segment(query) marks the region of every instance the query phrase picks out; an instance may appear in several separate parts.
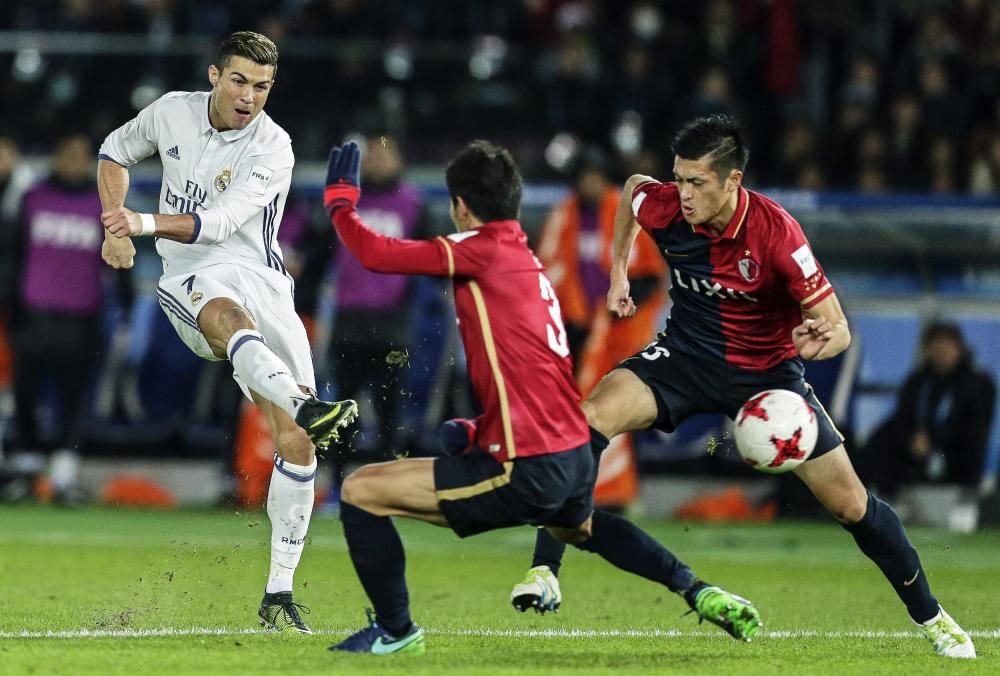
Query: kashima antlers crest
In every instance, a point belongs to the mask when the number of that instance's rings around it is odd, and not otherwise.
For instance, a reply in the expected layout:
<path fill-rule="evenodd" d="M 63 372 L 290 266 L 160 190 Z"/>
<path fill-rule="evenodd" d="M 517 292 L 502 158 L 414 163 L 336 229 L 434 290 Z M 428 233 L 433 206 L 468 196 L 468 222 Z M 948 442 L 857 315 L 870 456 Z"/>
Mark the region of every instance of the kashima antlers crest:
<path fill-rule="evenodd" d="M 738 261 L 738 268 L 741 275 L 747 282 L 753 282 L 757 280 L 760 274 L 760 266 L 753 258 L 743 258 Z"/>

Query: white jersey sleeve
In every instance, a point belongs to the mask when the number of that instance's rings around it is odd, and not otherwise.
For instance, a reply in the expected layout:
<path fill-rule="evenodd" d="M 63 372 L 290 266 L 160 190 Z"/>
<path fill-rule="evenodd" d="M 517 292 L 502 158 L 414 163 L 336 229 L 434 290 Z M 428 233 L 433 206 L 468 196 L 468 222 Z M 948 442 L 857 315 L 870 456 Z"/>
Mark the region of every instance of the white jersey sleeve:
<path fill-rule="evenodd" d="M 273 152 L 247 157 L 237 168 L 232 184 L 207 210 L 193 214 L 196 220 L 196 230 L 191 240 L 192 244 L 216 244 L 226 240 L 265 208 L 269 208 L 279 194 L 287 195 L 291 184 L 294 155 L 290 145 Z"/>
<path fill-rule="evenodd" d="M 137 116 L 112 132 L 106 137 L 99 150 L 99 157 L 126 167 L 133 165 L 157 152 L 157 146 L 159 135 L 159 126 L 157 122 L 157 109 L 162 97 L 140 111 Z"/>

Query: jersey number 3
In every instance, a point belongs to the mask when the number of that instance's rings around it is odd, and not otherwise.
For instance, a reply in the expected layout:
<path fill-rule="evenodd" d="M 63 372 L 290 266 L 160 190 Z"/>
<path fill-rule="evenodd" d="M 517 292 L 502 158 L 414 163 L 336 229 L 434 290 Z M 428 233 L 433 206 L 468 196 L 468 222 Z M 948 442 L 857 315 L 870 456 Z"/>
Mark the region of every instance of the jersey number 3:
<path fill-rule="evenodd" d="M 546 329 L 549 348 L 559 356 L 564 358 L 570 355 L 566 331 L 563 324 L 560 305 L 551 283 L 543 273 L 539 273 L 539 279 L 541 298 L 548 302 L 548 311 L 552 322 L 546 324 Z"/>

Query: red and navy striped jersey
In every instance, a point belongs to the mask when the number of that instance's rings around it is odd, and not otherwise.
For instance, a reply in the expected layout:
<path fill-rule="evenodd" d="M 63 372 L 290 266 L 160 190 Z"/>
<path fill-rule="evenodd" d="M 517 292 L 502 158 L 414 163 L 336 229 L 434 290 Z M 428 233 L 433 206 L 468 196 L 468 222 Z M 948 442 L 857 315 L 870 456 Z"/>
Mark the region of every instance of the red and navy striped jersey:
<path fill-rule="evenodd" d="M 472 230 L 430 240 L 408 240 L 382 236 L 366 227 L 353 209 L 337 209 L 333 224 L 344 243 L 370 271 L 452 277 L 454 285 L 456 311 L 467 360 L 472 387 L 484 411 L 479 420 L 475 443 L 501 462 L 521 457 L 547 454 L 574 449 L 589 441 L 589 430 L 572 373 L 572 365 L 558 301 L 541 264 L 527 245 L 527 238 L 517 221 L 492 221 Z"/>
<path fill-rule="evenodd" d="M 717 236 L 704 227 L 687 223 L 683 218 L 677 184 L 651 181 L 638 186 L 633 194 L 632 209 L 640 226 L 652 237 L 671 268 L 671 313 L 666 327 L 667 346 L 682 352 L 713 356 L 741 368 L 765 371 L 798 354 L 791 340 L 792 329 L 802 321 L 802 310 L 813 306 L 834 292 L 815 258 L 798 222 L 773 200 L 741 187 L 735 212 L 724 232 Z"/>

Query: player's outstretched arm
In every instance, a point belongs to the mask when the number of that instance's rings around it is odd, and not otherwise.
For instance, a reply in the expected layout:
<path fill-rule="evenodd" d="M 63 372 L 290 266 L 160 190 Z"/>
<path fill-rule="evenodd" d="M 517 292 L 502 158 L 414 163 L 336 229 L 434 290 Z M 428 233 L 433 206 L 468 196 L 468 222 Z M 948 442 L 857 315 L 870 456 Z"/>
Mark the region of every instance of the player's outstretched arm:
<path fill-rule="evenodd" d="M 360 177 L 360 160 L 361 152 L 358 144 L 352 141 L 340 146 L 333 146 L 329 157 L 327 178 L 324 193 L 324 203 L 336 231 L 345 245 L 369 271 L 387 273 L 420 274 L 439 276 L 452 276 L 456 273 L 455 260 L 448 243 L 441 238 L 434 240 L 412 240 L 387 237 L 368 228 L 354 210 L 361 194 Z"/>
<path fill-rule="evenodd" d="M 610 273 L 610 286 L 607 298 L 607 309 L 619 317 L 632 317 L 638 309 L 630 295 L 630 287 L 627 274 L 628 264 L 632 247 L 640 229 L 633 210 L 633 193 L 638 186 L 652 180 L 649 176 L 633 175 L 625 183 L 615 216 L 612 257 Z"/>
<path fill-rule="evenodd" d="M 792 336 L 793 342 L 801 357 L 807 360 L 820 360 L 832 358 L 843 351 L 850 345 L 851 337 L 848 323 L 835 292 L 831 294 L 811 308 L 802 310 L 803 322 L 793 329 Z"/>
<path fill-rule="evenodd" d="M 129 173 L 127 168 L 112 161 L 101 159 L 98 162 L 97 184 L 103 212 L 123 205 L 129 186 Z M 117 237 L 105 230 L 105 240 L 102 246 L 102 258 L 107 264 L 116 269 L 124 269 L 131 268 L 134 263 L 135 249 L 129 237 Z"/>

